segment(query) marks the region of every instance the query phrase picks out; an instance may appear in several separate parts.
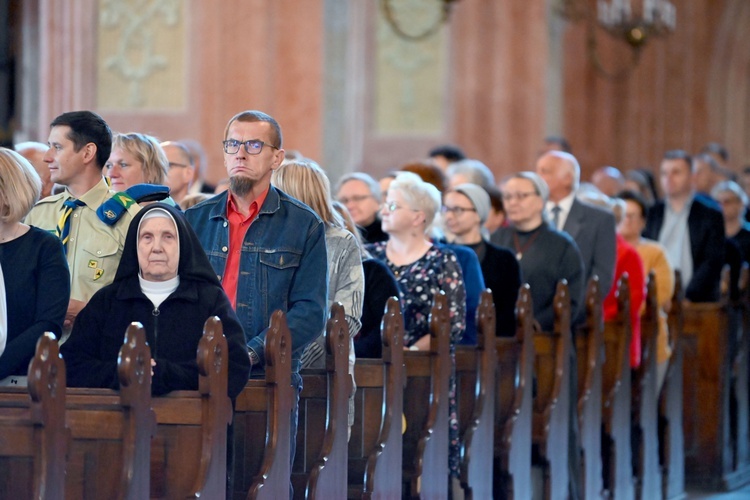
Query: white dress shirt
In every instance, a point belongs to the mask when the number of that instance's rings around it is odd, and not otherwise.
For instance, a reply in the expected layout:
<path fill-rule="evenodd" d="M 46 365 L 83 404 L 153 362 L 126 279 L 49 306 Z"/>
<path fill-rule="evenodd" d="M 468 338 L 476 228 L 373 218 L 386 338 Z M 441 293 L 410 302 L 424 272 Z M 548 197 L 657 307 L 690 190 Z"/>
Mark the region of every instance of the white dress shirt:
<path fill-rule="evenodd" d="M 554 220 L 554 215 L 552 210 L 555 205 L 559 206 L 561 209 L 558 216 L 558 223 L 557 230 L 562 231 L 565 225 L 565 223 L 572 207 L 573 202 L 575 198 L 575 192 L 572 192 L 557 203 L 550 201 L 546 202 L 545 210 L 547 215 L 547 218 L 552 225 Z"/>

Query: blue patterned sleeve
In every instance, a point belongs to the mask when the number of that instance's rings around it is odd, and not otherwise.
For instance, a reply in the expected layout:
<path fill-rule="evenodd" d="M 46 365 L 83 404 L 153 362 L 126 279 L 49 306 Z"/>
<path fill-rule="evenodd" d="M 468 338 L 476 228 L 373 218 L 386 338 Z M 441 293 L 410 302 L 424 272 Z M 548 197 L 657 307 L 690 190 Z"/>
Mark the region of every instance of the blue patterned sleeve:
<path fill-rule="evenodd" d="M 464 333 L 466 326 L 466 292 L 464 284 L 463 275 L 460 266 L 454 253 L 447 249 L 443 249 L 442 269 L 440 286 L 447 296 L 451 323 L 451 343 L 455 344 L 460 341 Z"/>

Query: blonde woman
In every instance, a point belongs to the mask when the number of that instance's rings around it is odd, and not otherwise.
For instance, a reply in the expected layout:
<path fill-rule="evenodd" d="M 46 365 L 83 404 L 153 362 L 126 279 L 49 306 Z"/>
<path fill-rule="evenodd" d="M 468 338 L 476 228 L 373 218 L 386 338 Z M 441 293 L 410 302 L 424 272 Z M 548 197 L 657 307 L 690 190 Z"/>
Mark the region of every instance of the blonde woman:
<path fill-rule="evenodd" d="M 355 359 L 353 339 L 360 329 L 364 291 L 364 275 L 360 254 L 360 248 L 354 235 L 346 230 L 343 219 L 333 207 L 329 180 L 320 166 L 312 160 L 301 159 L 283 163 L 271 176 L 271 183 L 280 190 L 308 205 L 324 221 L 328 268 L 328 308 L 335 302 L 340 302 L 344 307 L 350 338 L 349 372 L 352 377 Z M 324 367 L 325 359 L 325 350 L 322 333 L 314 342 L 308 346 L 302 356 L 302 367 Z M 353 425 L 354 411 L 353 394 L 350 398 L 349 426 Z"/>
<path fill-rule="evenodd" d="M 144 184 L 165 185 L 168 169 L 168 160 L 161 146 L 155 138 L 145 134 L 137 133 L 115 134 L 112 144 L 112 150 L 109 158 L 105 165 L 106 172 L 111 181 L 111 186 L 113 190 L 118 192 L 125 191 L 137 184 Z"/>
<path fill-rule="evenodd" d="M 52 233 L 21 222 L 38 200 L 41 192 L 41 180 L 29 162 L 16 152 L 0 147 L 0 264 L 5 293 L 4 308 L 7 314 L 5 348 L 0 357 L 0 386 L 9 383 L 24 384 L 28 364 L 34 353 L 37 341 L 44 332 L 50 331 L 60 338 L 70 295 L 70 277 L 61 241 Z"/>

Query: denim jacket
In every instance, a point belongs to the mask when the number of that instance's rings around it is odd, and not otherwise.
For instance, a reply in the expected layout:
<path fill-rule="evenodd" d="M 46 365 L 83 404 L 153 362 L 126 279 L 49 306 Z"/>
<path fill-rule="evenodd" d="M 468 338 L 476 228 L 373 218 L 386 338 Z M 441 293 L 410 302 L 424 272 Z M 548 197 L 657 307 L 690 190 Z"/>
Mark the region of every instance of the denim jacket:
<path fill-rule="evenodd" d="M 324 225 L 317 215 L 305 205 L 271 186 L 259 213 L 248 229 L 243 242 L 236 301 L 236 313 L 244 329 L 247 346 L 259 355 L 261 366 L 265 366 L 265 338 L 271 315 L 276 310 L 285 311 L 292 340 L 292 372 L 299 372 L 299 360 L 304 349 L 325 327 L 328 274 Z M 187 210 L 185 214 L 198 236 L 219 279 L 222 280 L 228 255 L 229 225 L 226 212 L 228 191 Z"/>

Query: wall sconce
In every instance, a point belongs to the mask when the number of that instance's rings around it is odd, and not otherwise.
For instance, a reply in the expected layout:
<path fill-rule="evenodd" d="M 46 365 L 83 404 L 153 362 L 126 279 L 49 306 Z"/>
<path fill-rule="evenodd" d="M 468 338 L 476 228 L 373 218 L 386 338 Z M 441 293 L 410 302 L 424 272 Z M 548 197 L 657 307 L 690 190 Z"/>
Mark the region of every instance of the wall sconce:
<path fill-rule="evenodd" d="M 414 42 L 423 40 L 435 34 L 440 29 L 442 25 L 448 22 L 454 4 L 460 0 L 437 0 L 436 2 L 440 11 L 437 15 L 434 23 L 421 30 L 423 31 L 416 33 L 411 33 L 408 29 L 404 29 L 399 23 L 392 4 L 395 0 L 381 0 L 380 4 L 382 12 L 386 21 L 397 36 L 407 41 Z M 413 4 L 413 0 L 406 0 L 407 5 L 411 1 Z"/>
<path fill-rule="evenodd" d="M 590 0 L 562 0 L 557 10 L 559 15 L 565 19 L 574 22 L 583 21 L 587 22 L 587 51 L 593 65 L 598 72 L 609 79 L 617 80 L 627 77 L 638 64 L 641 52 L 647 41 L 654 37 L 664 36 L 674 31 L 676 24 L 676 9 L 670 0 L 597 0 L 595 13 Z M 615 70 L 608 70 L 602 63 L 598 53 L 597 29 L 601 28 L 615 38 L 624 41 L 630 47 L 632 57 L 627 65 Z"/>

